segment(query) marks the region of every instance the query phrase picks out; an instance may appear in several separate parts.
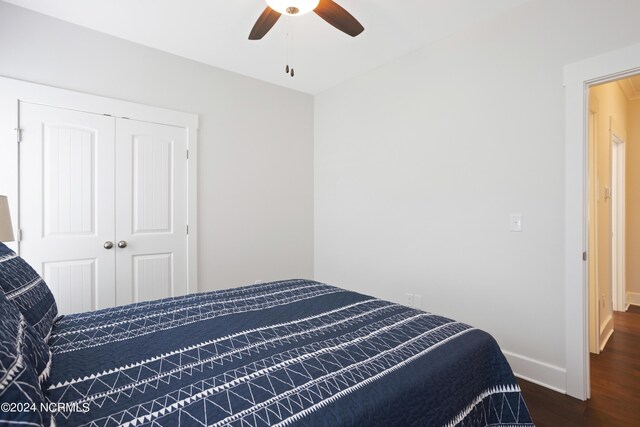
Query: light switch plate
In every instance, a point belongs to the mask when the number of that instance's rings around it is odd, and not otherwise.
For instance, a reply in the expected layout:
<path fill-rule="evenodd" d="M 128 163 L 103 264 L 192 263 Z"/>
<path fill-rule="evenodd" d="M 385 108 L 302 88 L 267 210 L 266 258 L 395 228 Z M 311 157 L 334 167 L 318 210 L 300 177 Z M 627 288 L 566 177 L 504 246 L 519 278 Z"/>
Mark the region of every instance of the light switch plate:
<path fill-rule="evenodd" d="M 523 215 L 521 214 L 511 214 L 510 219 L 510 231 L 513 232 L 522 232 L 523 230 Z"/>

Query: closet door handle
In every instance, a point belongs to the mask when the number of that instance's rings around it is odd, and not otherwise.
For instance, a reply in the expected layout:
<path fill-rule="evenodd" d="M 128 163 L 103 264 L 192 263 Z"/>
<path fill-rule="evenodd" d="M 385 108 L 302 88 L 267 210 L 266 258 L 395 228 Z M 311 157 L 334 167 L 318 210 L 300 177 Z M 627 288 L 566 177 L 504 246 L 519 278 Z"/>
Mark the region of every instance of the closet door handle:
<path fill-rule="evenodd" d="M 123 249 L 127 247 L 127 242 L 123 240 L 122 240 L 120 241 L 119 241 L 117 245 L 119 249 L 120 248 Z"/>
<path fill-rule="evenodd" d="M 103 246 L 105 250 L 106 249 L 109 250 L 113 248 L 114 245 L 113 242 L 109 241 L 106 241 Z"/>

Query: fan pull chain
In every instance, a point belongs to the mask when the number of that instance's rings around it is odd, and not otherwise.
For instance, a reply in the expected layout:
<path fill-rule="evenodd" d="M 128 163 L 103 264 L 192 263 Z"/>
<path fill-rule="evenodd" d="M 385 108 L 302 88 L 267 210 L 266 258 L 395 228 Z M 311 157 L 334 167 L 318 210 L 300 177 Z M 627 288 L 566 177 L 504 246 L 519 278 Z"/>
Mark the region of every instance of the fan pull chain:
<path fill-rule="evenodd" d="M 289 30 L 286 34 L 286 60 L 285 73 L 293 77 L 295 76 L 295 72 L 292 65 L 293 59 L 292 61 L 293 53 L 293 31 L 289 23 Z"/>
<path fill-rule="evenodd" d="M 286 58 L 286 62 L 285 73 L 288 74 L 290 73 L 289 60 L 289 37 L 290 29 L 286 34 L 285 44 Z"/>
<path fill-rule="evenodd" d="M 294 38 L 293 29 L 291 30 L 290 43 L 290 50 L 291 62 L 293 65 L 293 40 Z M 292 64 L 290 71 L 290 76 L 293 77 L 295 76 L 295 72 Z"/>

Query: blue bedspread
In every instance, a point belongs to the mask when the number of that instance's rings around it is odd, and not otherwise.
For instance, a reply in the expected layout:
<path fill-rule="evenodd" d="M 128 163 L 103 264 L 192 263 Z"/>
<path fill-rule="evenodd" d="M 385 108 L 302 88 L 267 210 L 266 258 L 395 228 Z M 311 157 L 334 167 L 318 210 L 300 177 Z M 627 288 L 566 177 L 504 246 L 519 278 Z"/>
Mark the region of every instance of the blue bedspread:
<path fill-rule="evenodd" d="M 53 358 L 47 398 L 60 404 L 55 416 L 58 426 L 176 425 L 243 426 L 291 425 L 320 426 L 366 426 L 533 425 L 511 370 L 494 339 L 486 333 L 450 319 L 312 281 L 291 280 L 149 302 L 62 317 L 54 326 L 50 341 Z"/>

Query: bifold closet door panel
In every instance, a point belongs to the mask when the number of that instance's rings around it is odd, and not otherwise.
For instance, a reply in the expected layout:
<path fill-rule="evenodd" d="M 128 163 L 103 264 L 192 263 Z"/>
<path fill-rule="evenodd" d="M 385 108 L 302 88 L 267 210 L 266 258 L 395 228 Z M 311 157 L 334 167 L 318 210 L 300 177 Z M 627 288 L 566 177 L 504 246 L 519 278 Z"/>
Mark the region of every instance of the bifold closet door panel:
<path fill-rule="evenodd" d="M 116 186 L 116 300 L 119 305 L 185 294 L 187 290 L 187 170 L 187 129 L 127 119 L 116 119 L 116 156 L 115 160 Z"/>
<path fill-rule="evenodd" d="M 20 144 L 20 227 L 22 231 L 20 253 L 43 277 L 53 292 L 61 314 L 94 310 L 115 305 L 115 249 L 109 246 L 115 234 L 114 188 L 115 118 L 107 116 L 27 103 L 20 103 L 20 126 L 22 130 L 22 140 Z"/>

